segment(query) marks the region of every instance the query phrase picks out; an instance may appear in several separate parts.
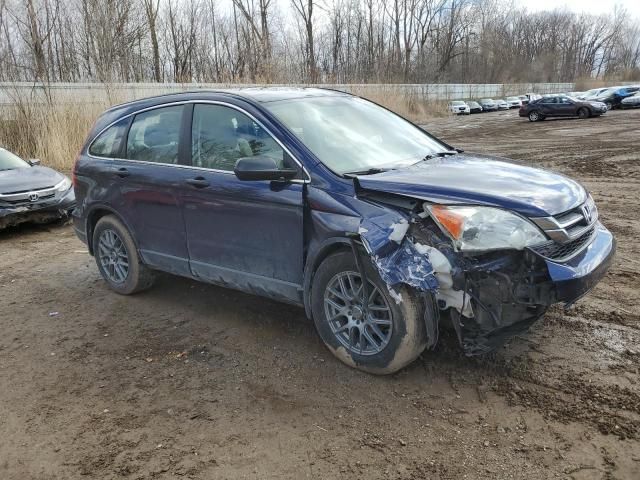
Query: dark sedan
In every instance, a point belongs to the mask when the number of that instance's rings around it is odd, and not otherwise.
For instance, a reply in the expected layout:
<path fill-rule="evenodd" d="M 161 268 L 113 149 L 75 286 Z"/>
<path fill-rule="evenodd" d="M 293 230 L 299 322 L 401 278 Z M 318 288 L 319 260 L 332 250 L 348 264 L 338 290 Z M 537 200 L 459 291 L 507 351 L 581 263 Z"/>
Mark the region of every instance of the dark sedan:
<path fill-rule="evenodd" d="M 470 113 L 474 114 L 475 113 L 480 113 L 484 112 L 482 106 L 478 103 L 474 101 L 468 101 L 467 104 L 468 105 L 470 109 Z"/>
<path fill-rule="evenodd" d="M 75 198 L 71 181 L 64 175 L 47 167 L 40 166 L 38 161 L 33 160 L 28 162 L 7 150 L 0 148 L 0 229 L 26 222 L 32 222 L 41 223 L 66 217 L 75 206 Z"/>
<path fill-rule="evenodd" d="M 574 117 L 585 118 L 602 115 L 607 112 L 607 107 L 603 102 L 580 100 L 565 96 L 546 96 L 522 106 L 519 111 L 519 117 L 526 117 L 533 122 L 543 120 L 548 117 Z"/>

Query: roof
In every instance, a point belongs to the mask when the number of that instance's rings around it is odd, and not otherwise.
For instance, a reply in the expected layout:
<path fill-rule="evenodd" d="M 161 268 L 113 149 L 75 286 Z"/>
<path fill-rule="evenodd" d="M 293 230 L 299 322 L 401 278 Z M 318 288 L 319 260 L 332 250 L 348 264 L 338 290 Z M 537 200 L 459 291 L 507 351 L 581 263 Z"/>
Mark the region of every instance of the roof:
<path fill-rule="evenodd" d="M 305 87 L 244 87 L 246 88 L 223 89 L 203 89 L 180 92 L 176 92 L 138 99 L 111 107 L 109 110 L 120 109 L 124 107 L 136 106 L 144 104 L 149 105 L 190 100 L 205 100 L 209 97 L 214 96 L 224 96 L 239 97 L 256 102 L 263 103 L 307 97 L 336 96 L 346 96 L 346 93 L 335 90 L 319 88 Z"/>

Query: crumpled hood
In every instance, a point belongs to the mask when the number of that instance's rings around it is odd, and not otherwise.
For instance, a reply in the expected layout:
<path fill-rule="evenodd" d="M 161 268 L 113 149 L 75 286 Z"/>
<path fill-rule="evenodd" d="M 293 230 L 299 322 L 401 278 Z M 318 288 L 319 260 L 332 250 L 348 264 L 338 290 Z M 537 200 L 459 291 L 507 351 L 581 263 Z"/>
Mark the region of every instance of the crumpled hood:
<path fill-rule="evenodd" d="M 554 215 L 567 211 L 583 203 L 587 197 L 586 191 L 579 183 L 562 175 L 541 169 L 524 166 L 483 155 L 459 154 L 453 156 L 431 159 L 412 166 L 372 175 L 358 176 L 356 182 L 364 189 L 397 194 L 429 201 L 451 204 L 458 203 L 497 206 L 515 211 L 525 216 L 534 217 Z"/>
<path fill-rule="evenodd" d="M 29 190 L 37 190 L 53 186 L 63 180 L 64 176 L 54 170 L 47 167 L 37 166 L 32 167 L 22 168 L 0 171 L 0 194 Z"/>

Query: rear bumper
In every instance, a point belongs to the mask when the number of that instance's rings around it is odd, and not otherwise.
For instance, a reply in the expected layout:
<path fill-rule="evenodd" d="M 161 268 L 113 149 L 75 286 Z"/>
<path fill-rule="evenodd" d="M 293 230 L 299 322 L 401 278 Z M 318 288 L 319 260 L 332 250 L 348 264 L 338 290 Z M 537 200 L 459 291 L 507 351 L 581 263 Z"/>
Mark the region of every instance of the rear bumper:
<path fill-rule="evenodd" d="M 613 261 L 616 249 L 616 242 L 614 237 L 600 222 L 596 228 L 596 234 L 591 243 L 577 255 L 566 262 L 558 263 L 551 260 L 545 260 L 551 281 L 555 287 L 555 300 L 569 305 L 575 302 L 587 293 L 605 276 Z"/>
<path fill-rule="evenodd" d="M 0 206 L 0 229 L 28 222 L 42 223 L 65 217 L 70 215 L 76 204 L 75 195 L 73 189 L 70 189 L 60 197 L 47 201 L 17 206 L 4 207 Z"/>

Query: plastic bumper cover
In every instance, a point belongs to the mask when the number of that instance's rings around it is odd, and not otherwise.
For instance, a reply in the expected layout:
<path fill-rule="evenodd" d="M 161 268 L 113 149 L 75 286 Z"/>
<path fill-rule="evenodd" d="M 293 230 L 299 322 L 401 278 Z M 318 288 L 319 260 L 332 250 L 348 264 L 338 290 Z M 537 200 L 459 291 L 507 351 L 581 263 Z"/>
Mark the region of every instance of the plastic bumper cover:
<path fill-rule="evenodd" d="M 598 223 L 595 236 L 591 243 L 577 255 L 565 262 L 560 263 L 550 260 L 546 260 L 549 276 L 555 287 L 556 295 L 555 301 L 570 305 L 590 291 L 604 276 L 613 262 L 616 248 L 616 242 L 613 236 L 602 224 Z"/>

